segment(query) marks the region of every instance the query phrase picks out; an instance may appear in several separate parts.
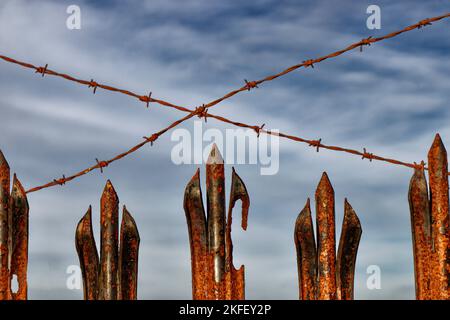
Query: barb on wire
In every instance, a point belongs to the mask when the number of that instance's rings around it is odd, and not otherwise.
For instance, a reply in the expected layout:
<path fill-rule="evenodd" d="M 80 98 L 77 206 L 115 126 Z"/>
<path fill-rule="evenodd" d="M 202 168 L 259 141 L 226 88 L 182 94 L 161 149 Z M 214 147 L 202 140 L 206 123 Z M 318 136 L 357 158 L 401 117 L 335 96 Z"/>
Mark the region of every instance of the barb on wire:
<path fill-rule="evenodd" d="M 39 73 L 43 75 L 42 76 L 43 78 L 46 72 L 47 72 L 48 64 L 46 64 L 45 67 L 37 67 L 35 73 Z"/>
<path fill-rule="evenodd" d="M 422 20 L 414 24 L 397 31 L 385 35 L 377 38 L 370 37 L 357 42 L 350 45 L 345 48 L 315 59 L 304 60 L 301 64 L 294 65 L 276 74 L 268 76 L 259 80 L 249 82 L 245 80 L 246 84 L 242 87 L 229 92 L 223 96 L 204 105 L 207 109 L 220 103 L 225 100 L 230 98 L 243 91 L 249 91 L 262 83 L 274 80 L 302 67 L 310 67 L 314 68 L 314 65 L 328 59 L 337 57 L 358 47 L 361 52 L 363 46 L 395 37 L 403 33 L 424 27 L 432 24 L 432 22 L 436 22 L 450 17 L 450 12 L 442 15 Z M 0 55 L 0 59 L 27 68 L 33 69 L 38 73 L 52 75 L 90 87 L 94 87 L 94 94 L 97 87 L 106 90 L 121 93 L 135 98 L 145 103 L 148 109 L 149 102 L 154 102 L 164 106 L 176 109 L 181 111 L 190 112 L 187 108 L 159 99 L 151 98 L 151 94 L 147 96 L 140 95 L 128 90 L 121 89 L 95 82 L 95 86 L 92 86 L 94 80 L 88 81 L 76 78 L 67 74 L 60 73 L 48 69 L 47 65 L 43 68 L 2 55 Z"/>
<path fill-rule="evenodd" d="M 99 83 L 95 82 L 92 78 L 88 86 L 89 88 L 93 88 L 93 94 L 95 94 L 98 86 L 98 84 Z"/>
<path fill-rule="evenodd" d="M 363 50 L 363 46 L 371 46 L 372 41 L 373 42 L 372 38 L 373 40 L 372 36 L 368 36 L 370 37 L 361 40 L 360 43 L 360 52 L 364 51 Z"/>
<path fill-rule="evenodd" d="M 246 85 L 244 86 L 248 89 L 246 90 L 249 91 L 254 88 L 258 88 L 257 82 L 255 81 L 249 81 L 246 79 L 244 79 Z"/>
<path fill-rule="evenodd" d="M 304 60 L 302 63 L 305 68 L 309 67 L 314 68 L 314 63 L 316 62 L 312 59 L 308 59 L 310 60 Z"/>
<path fill-rule="evenodd" d="M 364 149 L 363 147 L 363 152 L 362 159 L 369 159 L 370 162 L 372 162 L 373 157 L 373 153 L 367 152 L 365 147 Z"/>
<path fill-rule="evenodd" d="M 97 164 L 100 169 L 101 173 L 103 173 L 103 168 L 107 167 L 109 165 L 107 161 L 99 161 L 97 157 L 96 160 Z"/>
<path fill-rule="evenodd" d="M 321 147 L 321 143 L 322 139 L 320 138 L 317 140 L 312 140 L 309 142 L 309 146 L 317 147 L 316 148 L 316 152 L 319 152 L 319 148 Z"/>

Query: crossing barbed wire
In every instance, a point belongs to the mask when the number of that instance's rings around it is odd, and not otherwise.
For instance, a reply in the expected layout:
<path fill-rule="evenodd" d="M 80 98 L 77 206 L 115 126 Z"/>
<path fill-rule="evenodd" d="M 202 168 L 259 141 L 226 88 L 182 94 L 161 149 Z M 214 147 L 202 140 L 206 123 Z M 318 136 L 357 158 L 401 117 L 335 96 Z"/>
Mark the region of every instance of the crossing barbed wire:
<path fill-rule="evenodd" d="M 109 164 L 122 158 L 136 151 L 148 143 L 152 144 L 162 135 L 173 128 L 196 115 L 201 118 L 213 118 L 219 121 L 233 125 L 238 127 L 252 129 L 258 136 L 262 133 L 270 135 L 277 136 L 298 142 L 305 143 L 312 147 L 316 148 L 317 153 L 321 148 L 339 152 L 343 152 L 359 156 L 363 159 L 382 161 L 392 164 L 423 170 L 428 170 L 423 161 L 419 163 L 410 163 L 390 158 L 379 156 L 373 153 L 368 152 L 365 147 L 362 151 L 337 146 L 322 144 L 322 139 L 312 140 L 280 132 L 276 132 L 264 129 L 264 125 L 260 126 L 247 124 L 234 121 L 224 117 L 208 113 L 204 110 L 198 108 L 190 112 L 184 117 L 172 123 L 167 127 L 147 137 L 143 136 L 144 140 L 126 151 L 108 160 L 100 161 L 96 158 L 96 164 L 89 167 L 77 173 L 67 177 L 64 175 L 60 178 L 39 186 L 27 190 L 26 193 L 30 193 L 54 186 L 59 185 L 63 185 L 67 182 L 84 175 L 94 170 L 99 169 L 103 172 L 103 168 L 108 166 Z"/>
<path fill-rule="evenodd" d="M 209 108 L 243 91 L 249 91 L 262 83 L 276 79 L 302 67 L 310 67 L 314 68 L 314 64 L 319 63 L 327 59 L 339 56 L 348 51 L 358 48 L 362 50 L 363 46 L 369 46 L 373 43 L 394 37 L 400 34 L 427 26 L 434 22 L 450 17 L 450 13 L 422 20 L 417 23 L 402 29 L 377 38 L 369 37 L 358 42 L 354 43 L 343 49 L 315 59 L 306 60 L 301 63 L 290 67 L 276 74 L 254 81 L 249 81 L 245 80 L 245 85 L 240 88 L 230 92 L 220 98 L 198 107 L 194 110 L 171 103 L 164 100 L 153 98 L 151 91 L 147 96 L 139 95 L 131 91 L 118 88 L 96 82 L 92 79 L 89 81 L 76 78 L 67 74 L 59 73 L 49 69 L 47 65 L 39 67 L 0 54 L 0 59 L 27 68 L 34 69 L 36 73 L 40 73 L 43 76 L 47 74 L 60 77 L 93 88 L 93 93 L 96 93 L 97 88 L 120 93 L 137 98 L 141 101 L 145 102 L 148 108 L 150 102 L 155 102 L 163 106 L 174 108 L 180 111 L 186 112 L 189 114 L 174 122 L 167 127 L 155 133 L 148 137 L 144 137 L 143 141 L 126 151 L 108 160 L 100 161 L 96 158 L 96 164 L 68 177 L 64 175 L 60 179 L 55 179 L 51 182 L 27 190 L 26 192 L 30 193 L 57 185 L 63 185 L 67 182 L 84 175 L 94 170 L 99 169 L 103 172 L 103 168 L 116 161 L 136 151 L 148 143 L 152 144 L 162 135 L 173 128 L 196 115 L 201 118 L 213 118 L 222 122 L 245 128 L 253 129 L 259 137 L 260 132 L 267 134 L 279 136 L 294 141 L 305 143 L 319 151 L 320 148 L 357 155 L 362 157 L 362 159 L 376 160 L 412 168 L 428 169 L 423 161 L 419 164 L 415 163 L 410 163 L 380 156 L 367 152 L 365 148 L 361 151 L 330 145 L 323 144 L 321 139 L 316 140 L 312 140 L 279 132 L 274 132 L 263 129 L 264 125 L 260 126 L 252 125 L 234 121 L 224 117 L 209 113 Z"/>

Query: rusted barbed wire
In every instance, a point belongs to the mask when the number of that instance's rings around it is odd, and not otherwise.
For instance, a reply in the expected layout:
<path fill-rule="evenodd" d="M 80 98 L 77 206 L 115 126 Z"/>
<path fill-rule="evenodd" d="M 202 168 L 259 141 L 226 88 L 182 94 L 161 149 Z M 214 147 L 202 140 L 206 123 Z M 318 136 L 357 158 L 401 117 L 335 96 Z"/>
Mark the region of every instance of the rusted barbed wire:
<path fill-rule="evenodd" d="M 394 37 L 398 35 L 415 29 L 419 29 L 434 22 L 450 17 L 450 13 L 422 20 L 417 23 L 400 30 L 378 38 L 369 37 L 351 45 L 346 48 L 316 59 L 305 60 L 302 64 L 292 66 L 277 74 L 255 81 L 251 81 L 245 80 L 245 85 L 240 88 L 230 92 L 222 97 L 207 104 L 203 104 L 194 110 L 173 104 L 163 100 L 152 98 L 152 93 L 146 96 L 142 96 L 128 90 L 121 89 L 99 83 L 92 80 L 88 81 L 79 79 L 66 74 L 56 72 L 52 70 L 48 69 L 48 64 L 43 67 L 37 67 L 31 64 L 0 55 L 0 59 L 28 68 L 35 69 L 36 73 L 49 74 L 82 84 L 94 89 L 94 93 L 99 88 L 124 94 L 137 98 L 141 101 L 145 102 L 148 108 L 149 102 L 155 102 L 161 105 L 177 109 L 190 114 L 174 122 L 167 127 L 153 134 L 149 137 L 144 137 L 144 141 L 136 145 L 130 149 L 108 160 L 99 161 L 94 165 L 84 170 L 70 176 L 56 179 L 46 184 L 29 189 L 27 193 L 35 192 L 39 190 L 57 185 L 63 185 L 67 182 L 86 174 L 96 169 L 102 170 L 111 163 L 124 157 L 136 151 L 149 142 L 153 145 L 157 138 L 173 128 L 196 115 L 200 118 L 213 118 L 219 121 L 237 126 L 254 130 L 258 137 L 261 132 L 271 135 L 275 135 L 298 142 L 302 142 L 315 147 L 317 152 L 322 148 L 334 151 L 344 152 L 360 156 L 365 159 L 382 161 L 415 169 L 420 168 L 427 170 L 422 164 L 404 162 L 394 159 L 378 156 L 372 153 L 368 153 L 364 148 L 363 152 L 357 150 L 323 144 L 321 139 L 315 140 L 310 140 L 296 136 L 265 130 L 263 128 L 265 124 L 259 126 L 242 123 L 209 113 L 209 108 L 229 98 L 242 91 L 249 91 L 254 88 L 258 88 L 259 84 L 276 79 L 301 67 L 307 67 L 333 57 L 336 57 L 346 52 L 359 47 Z"/>
<path fill-rule="evenodd" d="M 320 147 L 321 148 L 334 151 L 347 153 L 359 156 L 363 159 L 369 159 L 369 161 L 376 160 L 415 169 L 428 170 L 423 161 L 419 163 L 414 162 L 410 163 L 390 158 L 379 156 L 373 153 L 368 153 L 365 148 L 361 151 L 322 143 L 322 139 L 312 140 L 296 136 L 264 129 L 264 125 L 261 126 L 251 125 L 239 122 L 233 121 L 224 117 L 208 113 L 208 117 L 213 118 L 219 121 L 243 128 L 253 129 L 258 137 L 260 133 L 264 133 L 268 135 L 277 136 L 294 141 L 303 143 L 315 148 L 318 153 Z M 149 137 L 144 137 L 144 141 L 138 144 L 126 151 L 108 160 L 99 161 L 94 165 L 73 175 L 56 179 L 51 182 L 27 190 L 26 194 L 57 185 L 63 185 L 67 182 L 84 175 L 96 169 L 101 169 L 107 166 L 111 163 L 120 159 L 136 151 L 148 143 L 152 144 L 162 135 L 183 122 L 204 111 L 200 111 L 197 109 L 192 111 L 184 117 L 174 122 L 167 127 L 153 134 Z"/>
<path fill-rule="evenodd" d="M 219 98 L 203 105 L 207 109 L 224 101 L 243 91 L 251 91 L 251 89 L 257 88 L 260 84 L 271 81 L 294 71 L 302 67 L 306 68 L 310 67 L 314 68 L 314 65 L 328 59 L 337 57 L 358 47 L 362 51 L 363 46 L 369 46 L 374 43 L 395 37 L 399 35 L 416 29 L 420 29 L 433 23 L 450 17 L 450 12 L 442 15 L 424 19 L 414 24 L 397 31 L 385 35 L 380 37 L 369 37 L 361 40 L 350 45 L 345 48 L 315 59 L 304 60 L 302 63 L 291 66 L 280 72 L 266 77 L 262 79 L 253 81 L 244 80 L 245 84 L 240 88 L 231 91 Z M 93 89 L 93 94 L 99 88 L 109 91 L 116 92 L 133 97 L 145 103 L 147 108 L 151 101 L 164 106 L 187 112 L 189 109 L 164 100 L 152 97 L 152 92 L 148 95 L 141 95 L 126 89 L 122 89 L 108 85 L 99 83 L 91 79 L 90 81 L 77 78 L 73 76 L 55 71 L 48 68 L 48 64 L 43 67 L 36 66 L 30 63 L 20 61 L 0 54 L 0 59 L 27 68 L 34 69 L 36 73 L 40 73 L 43 77 L 46 74 L 63 78 L 86 86 Z"/>

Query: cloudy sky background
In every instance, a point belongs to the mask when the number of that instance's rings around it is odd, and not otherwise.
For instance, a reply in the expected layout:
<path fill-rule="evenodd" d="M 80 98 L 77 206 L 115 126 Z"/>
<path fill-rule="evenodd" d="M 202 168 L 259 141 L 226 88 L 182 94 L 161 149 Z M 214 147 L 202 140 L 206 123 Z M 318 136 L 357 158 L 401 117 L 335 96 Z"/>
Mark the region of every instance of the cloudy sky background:
<path fill-rule="evenodd" d="M 1 0 L 0 5 L 0 53 L 63 72 L 145 94 L 152 90 L 154 96 L 191 108 L 212 100 L 241 85 L 244 79 L 258 79 L 303 60 L 327 54 L 371 35 L 378 36 L 404 27 L 425 18 L 449 12 L 449 1 L 348 1 L 337 4 L 326 1 L 162 1 L 49 1 Z M 447 146 L 450 142 L 448 101 L 449 97 L 450 51 L 449 22 L 444 21 L 398 37 L 317 65 L 314 69 L 301 69 L 251 92 L 241 94 L 214 108 L 215 113 L 255 125 L 265 123 L 267 127 L 313 139 L 321 137 L 324 143 L 360 149 L 410 162 L 424 160 L 435 133 L 439 132 Z M 327 171 L 335 189 L 337 236 L 342 222 L 344 198 L 348 198 L 361 220 L 363 231 L 357 262 L 355 293 L 357 299 L 410 299 L 414 297 L 413 265 L 407 193 L 411 170 L 378 162 L 370 163 L 354 156 L 322 150 L 318 153 L 302 144 L 281 140 L 280 145 L 280 170 L 275 176 L 261 176 L 259 165 L 237 165 L 236 169 L 247 185 L 251 198 L 248 232 L 240 231 L 236 214 L 233 234 L 235 265 L 246 265 L 246 293 L 248 299 L 296 299 L 298 295 L 293 228 L 296 217 L 308 197 L 312 197 L 323 170 Z M 121 199 L 136 219 L 141 237 L 138 295 L 140 299 L 191 298 L 190 256 L 187 229 L 182 204 L 184 188 L 198 166 L 173 164 L 170 155 L 174 144 L 167 133 L 152 147 L 148 146 L 105 169 L 105 174 L 91 173 L 62 187 L 54 187 L 30 195 L 29 297 L 33 299 L 82 299 L 82 291 L 66 289 L 66 267 L 79 264 L 74 245 L 74 229 L 89 205 L 93 205 L 94 233 L 99 234 L 99 200 L 106 180 L 111 179 Z M 141 141 L 141 137 L 158 130 L 183 115 L 175 110 L 154 106 L 147 110 L 144 104 L 123 95 L 98 90 L 95 96 L 85 87 L 51 76 L 41 77 L 26 69 L 0 61 L 0 147 L 26 189 L 75 172 L 93 164 L 96 158 L 107 159 Z M 382 8 L 382 30 L 366 29 L 366 7 L 376 3 Z M 66 8 L 71 4 L 80 5 L 82 17 L 82 30 L 68 30 Z M 381 290 L 368 290 L 366 268 L 377 264 L 381 269 Z M 210 118 L 205 128 L 230 128 Z M 179 127 L 192 130 L 194 122 L 190 120 Z M 227 178 L 231 173 L 231 166 L 227 166 Z M 200 174 L 204 182 L 204 167 Z"/>

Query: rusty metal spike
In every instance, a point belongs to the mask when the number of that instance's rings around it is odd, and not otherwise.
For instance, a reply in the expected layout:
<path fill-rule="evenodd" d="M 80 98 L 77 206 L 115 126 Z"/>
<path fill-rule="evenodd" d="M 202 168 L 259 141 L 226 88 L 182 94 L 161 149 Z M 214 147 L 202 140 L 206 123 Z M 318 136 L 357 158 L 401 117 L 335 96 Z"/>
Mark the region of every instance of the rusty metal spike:
<path fill-rule="evenodd" d="M 77 225 L 75 237 L 76 247 L 80 263 L 80 267 L 82 272 L 83 282 L 83 291 L 85 300 L 96 300 L 98 297 L 98 286 L 99 264 L 99 259 L 92 227 L 92 210 L 90 205 L 89 209 Z"/>
<path fill-rule="evenodd" d="M 299 299 L 304 300 L 316 300 L 317 276 L 317 264 L 316 247 L 315 243 L 313 225 L 310 206 L 310 199 L 308 198 L 305 206 L 296 219 L 294 235 L 294 240 L 296 248 L 297 256 L 299 291 Z"/>
<path fill-rule="evenodd" d="M 209 292 L 208 281 L 209 274 L 207 257 L 208 255 L 208 244 L 206 220 L 200 184 L 200 174 L 198 169 L 186 187 L 184 197 L 184 204 L 183 204 L 188 226 L 191 255 L 192 281 L 192 292 L 194 300 L 202 300 L 207 299 L 207 293 Z"/>
<path fill-rule="evenodd" d="M 9 212 L 11 224 L 11 242 L 12 246 L 10 266 L 10 279 L 13 279 L 14 275 L 17 276 L 18 288 L 17 292 L 11 292 L 12 299 L 17 300 L 27 300 L 27 276 L 28 254 L 28 231 L 29 207 L 25 191 L 20 182 L 14 173 L 12 192 L 11 191 Z"/>
<path fill-rule="evenodd" d="M 10 187 L 10 168 L 3 154 L 0 149 L 0 300 L 6 300 L 10 299 L 10 291 L 9 268 L 9 221 L 8 214 Z"/>
<path fill-rule="evenodd" d="M 358 248 L 362 232 L 361 224 L 357 215 L 347 200 L 345 198 L 344 211 L 344 217 L 340 239 L 337 257 L 336 273 L 337 287 L 337 298 L 340 300 L 353 300 L 354 296 L 354 281 L 355 267 Z"/>
<path fill-rule="evenodd" d="M 431 271 L 432 249 L 431 226 L 431 217 L 429 208 L 428 189 L 425 175 L 423 170 L 416 169 L 410 181 L 408 196 L 410 210 L 414 259 L 415 285 L 416 299 L 421 300 L 427 300 L 431 299 L 430 279 Z"/>
<path fill-rule="evenodd" d="M 317 296 L 319 300 L 332 300 L 336 299 L 336 282 L 335 261 L 336 257 L 335 240 L 335 219 L 334 196 L 334 191 L 332 186 L 326 173 L 324 172 L 316 190 L 317 238 L 318 272 L 318 289 Z"/>
<path fill-rule="evenodd" d="M 213 254 L 214 274 L 214 279 L 216 283 L 220 283 L 223 278 L 225 267 L 225 230 L 226 226 L 225 215 L 225 189 L 224 166 L 223 159 L 216 144 L 214 144 L 210 153 L 206 166 L 207 205 L 208 217 L 207 215 L 209 250 L 210 254 Z M 219 292 L 216 292 L 216 298 L 219 299 Z"/>
<path fill-rule="evenodd" d="M 124 205 L 120 234 L 120 256 L 121 298 L 123 300 L 136 300 L 137 298 L 138 263 L 138 259 L 140 239 L 139 233 L 135 221 Z"/>
<path fill-rule="evenodd" d="M 232 170 L 232 177 L 230 197 L 230 202 L 229 204 L 225 238 L 226 247 L 225 254 L 225 260 L 226 262 L 225 271 L 230 274 L 230 279 L 226 281 L 225 296 L 226 299 L 235 300 L 241 300 L 245 299 L 245 266 L 242 265 L 237 271 L 233 264 L 233 247 L 231 235 L 232 223 L 232 212 L 235 205 L 238 200 L 241 200 L 242 204 L 242 217 L 241 226 L 243 230 L 247 230 L 248 216 L 248 212 L 250 204 L 249 196 L 245 185 L 241 178 L 236 174 L 234 167 Z"/>
<path fill-rule="evenodd" d="M 438 133 L 428 153 L 429 175 L 430 183 L 432 234 L 434 251 L 433 254 L 433 274 L 431 282 L 432 299 L 450 299 L 450 240 L 449 217 L 449 195 L 447 152 Z"/>
<path fill-rule="evenodd" d="M 113 186 L 108 179 L 101 198 L 101 239 L 100 260 L 99 283 L 99 300 L 117 300 L 119 297 L 119 287 L 118 256 L 118 206 L 119 200 Z"/>

